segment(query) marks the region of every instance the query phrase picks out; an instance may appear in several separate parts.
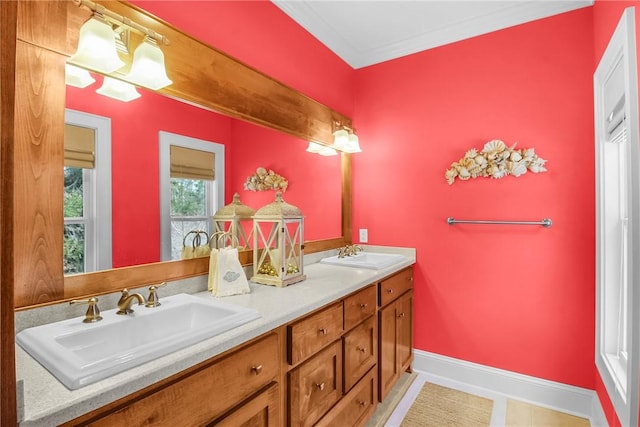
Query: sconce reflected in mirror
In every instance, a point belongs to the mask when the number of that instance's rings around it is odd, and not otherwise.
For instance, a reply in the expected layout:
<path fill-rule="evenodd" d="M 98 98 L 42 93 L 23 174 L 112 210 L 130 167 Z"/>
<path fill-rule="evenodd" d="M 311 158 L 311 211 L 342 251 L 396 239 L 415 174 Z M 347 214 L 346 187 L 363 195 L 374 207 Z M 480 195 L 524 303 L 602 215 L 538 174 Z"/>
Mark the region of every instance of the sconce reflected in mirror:
<path fill-rule="evenodd" d="M 310 141 L 309 144 L 308 148 L 305 150 L 308 152 L 325 156 L 331 156 L 336 155 L 338 154 L 336 150 L 334 148 L 327 146 L 314 142 Z"/>
<path fill-rule="evenodd" d="M 80 88 L 85 88 L 90 85 L 96 81 L 90 74 L 86 69 L 83 69 L 67 63 L 65 66 L 65 83 L 68 85 Z"/>
<path fill-rule="evenodd" d="M 104 78 L 103 85 L 95 91 L 102 95 L 110 97 L 121 101 L 126 102 L 139 98 L 141 95 L 132 84 L 105 76 Z"/>

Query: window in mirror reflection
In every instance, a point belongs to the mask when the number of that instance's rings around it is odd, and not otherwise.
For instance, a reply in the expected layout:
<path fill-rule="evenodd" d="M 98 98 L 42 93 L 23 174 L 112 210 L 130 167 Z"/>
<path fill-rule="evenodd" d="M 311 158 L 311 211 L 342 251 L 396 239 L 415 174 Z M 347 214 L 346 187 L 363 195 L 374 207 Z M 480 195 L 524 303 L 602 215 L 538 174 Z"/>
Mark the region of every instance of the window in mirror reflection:
<path fill-rule="evenodd" d="M 111 242 L 111 132 L 110 119 L 67 109 L 65 114 L 64 157 L 64 201 L 63 262 L 64 274 L 74 274 L 111 268 L 112 263 Z"/>
<path fill-rule="evenodd" d="M 215 211 L 215 172 L 214 168 L 215 154 L 211 152 L 171 145 L 170 150 L 171 220 L 171 255 L 173 259 L 189 258 L 188 254 L 194 254 L 196 248 L 208 244 L 208 237 L 212 232 L 212 216 Z M 183 251 L 184 246 L 191 246 L 194 251 Z M 204 234 L 189 233 L 193 231 L 204 231 Z"/>
<path fill-rule="evenodd" d="M 214 213 L 224 202 L 224 145 L 161 131 L 159 140 L 160 148 L 160 199 L 162 260 L 177 260 L 197 254 L 195 250 L 185 251 L 185 247 L 194 248 L 208 244 L 207 237 L 211 235 L 213 228 L 212 217 Z"/>

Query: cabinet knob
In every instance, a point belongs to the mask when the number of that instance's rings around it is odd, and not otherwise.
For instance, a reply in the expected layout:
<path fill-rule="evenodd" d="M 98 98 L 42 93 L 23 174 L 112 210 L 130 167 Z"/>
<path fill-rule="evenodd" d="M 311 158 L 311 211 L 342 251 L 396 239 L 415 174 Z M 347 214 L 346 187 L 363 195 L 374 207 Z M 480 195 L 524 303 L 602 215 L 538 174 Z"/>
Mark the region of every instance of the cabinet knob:
<path fill-rule="evenodd" d="M 323 391 L 325 387 L 325 383 L 324 382 L 322 383 L 316 383 L 316 387 L 321 391 Z"/>
<path fill-rule="evenodd" d="M 361 303 L 360 306 L 361 309 L 365 309 L 368 305 L 367 303 Z"/>
<path fill-rule="evenodd" d="M 356 347 L 356 350 L 362 353 L 365 353 L 366 351 L 366 347 Z"/>
<path fill-rule="evenodd" d="M 405 317 L 405 313 L 404 312 L 400 312 L 402 313 L 399 313 L 397 317 L 400 318 L 401 318 Z"/>
<path fill-rule="evenodd" d="M 392 294 L 393 293 L 393 289 L 391 288 L 389 289 L 387 289 L 387 293 Z"/>
<path fill-rule="evenodd" d="M 366 401 L 358 400 L 357 402 L 361 407 L 365 407 L 367 403 Z"/>
<path fill-rule="evenodd" d="M 412 282 L 413 280 L 413 276 L 411 276 L 407 278 L 407 281 Z"/>
<path fill-rule="evenodd" d="M 257 375 L 261 373 L 263 369 L 263 365 L 256 365 L 258 366 L 253 366 L 251 369 L 252 372 Z"/>
<path fill-rule="evenodd" d="M 319 331 L 319 333 L 323 334 L 321 335 L 326 335 L 328 331 L 326 328 L 320 328 Z"/>

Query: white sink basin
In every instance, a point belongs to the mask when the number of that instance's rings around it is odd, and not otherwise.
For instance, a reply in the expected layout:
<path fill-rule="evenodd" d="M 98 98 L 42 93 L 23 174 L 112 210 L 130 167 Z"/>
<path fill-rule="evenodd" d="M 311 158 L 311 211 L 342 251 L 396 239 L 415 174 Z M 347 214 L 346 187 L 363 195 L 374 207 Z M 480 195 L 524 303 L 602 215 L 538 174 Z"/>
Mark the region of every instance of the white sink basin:
<path fill-rule="evenodd" d="M 327 264 L 360 268 L 372 269 L 377 270 L 386 268 L 400 262 L 406 261 L 408 259 L 404 255 L 383 253 L 365 252 L 361 252 L 356 255 L 339 258 L 338 256 L 334 256 L 323 259 L 319 262 Z"/>
<path fill-rule="evenodd" d="M 76 389 L 214 336 L 260 317 L 259 313 L 255 310 L 229 304 L 212 299 L 205 299 L 186 294 L 179 294 L 161 299 L 161 306 L 153 308 L 133 305 L 135 312 L 130 315 L 115 315 L 116 309 L 102 312 L 103 320 L 90 324 L 82 323 L 83 317 L 71 319 L 26 329 L 16 335 L 16 342 L 66 386 L 70 389 Z"/>

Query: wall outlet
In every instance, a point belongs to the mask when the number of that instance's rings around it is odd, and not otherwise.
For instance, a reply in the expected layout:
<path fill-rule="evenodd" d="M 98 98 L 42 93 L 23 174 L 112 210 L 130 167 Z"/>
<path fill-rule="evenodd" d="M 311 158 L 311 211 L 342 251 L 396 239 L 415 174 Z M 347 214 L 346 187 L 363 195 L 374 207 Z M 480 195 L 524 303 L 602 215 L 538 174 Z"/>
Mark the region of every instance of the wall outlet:
<path fill-rule="evenodd" d="M 359 229 L 359 239 L 360 243 L 367 243 L 368 241 L 368 229 Z"/>

